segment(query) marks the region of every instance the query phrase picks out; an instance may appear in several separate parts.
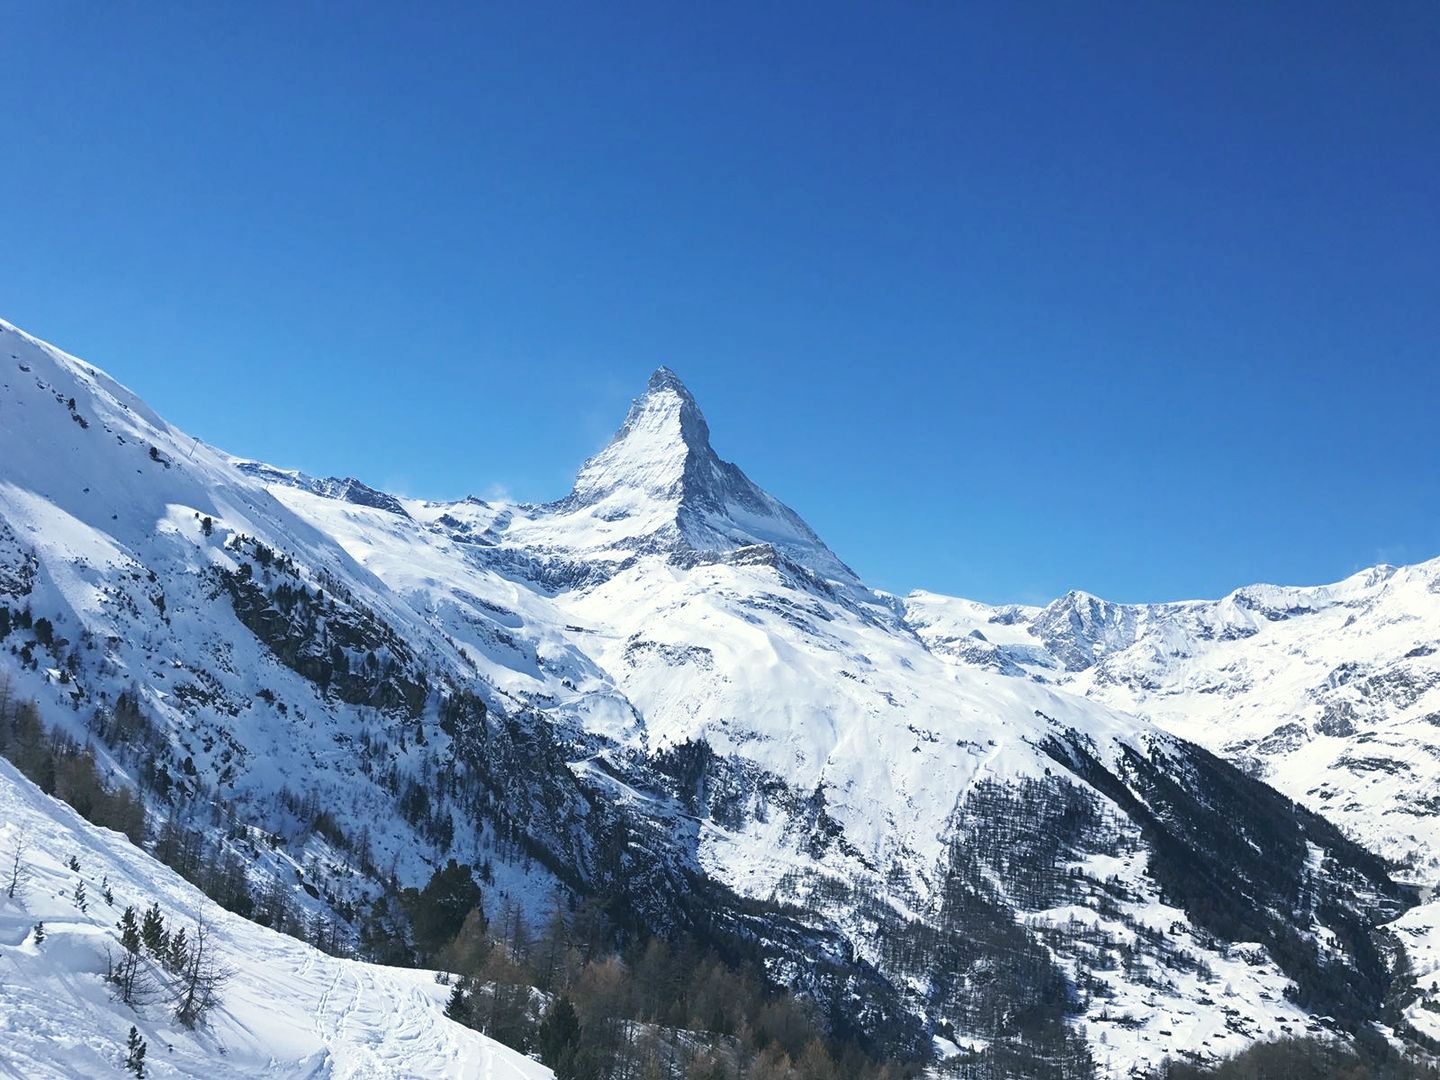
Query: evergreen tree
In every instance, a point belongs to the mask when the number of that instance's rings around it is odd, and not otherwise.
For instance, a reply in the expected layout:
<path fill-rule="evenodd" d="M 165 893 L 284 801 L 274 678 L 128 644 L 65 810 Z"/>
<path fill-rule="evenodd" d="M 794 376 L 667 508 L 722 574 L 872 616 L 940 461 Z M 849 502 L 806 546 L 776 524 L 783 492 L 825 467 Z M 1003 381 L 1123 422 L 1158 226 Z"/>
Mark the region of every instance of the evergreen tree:
<path fill-rule="evenodd" d="M 185 931 L 183 926 L 174 932 L 169 943 L 168 952 L 163 961 L 168 970 L 176 972 L 184 969 L 188 955 L 188 946 Z"/>
<path fill-rule="evenodd" d="M 111 957 L 106 978 L 116 987 L 119 998 L 127 1005 L 143 1004 L 151 998 L 156 988 L 141 956 L 142 934 L 133 906 L 127 906 L 117 923 L 122 951 L 117 959 Z"/>
<path fill-rule="evenodd" d="M 38 945 L 43 943 L 46 937 L 46 933 L 43 921 L 34 924 L 33 931 L 35 943 Z"/>
<path fill-rule="evenodd" d="M 445 1009 L 446 1016 L 459 1023 L 466 1023 L 468 1019 L 468 1000 L 461 981 L 457 981 L 453 989 Z"/>
<path fill-rule="evenodd" d="M 169 936 L 165 929 L 163 916 L 157 902 L 144 912 L 141 936 L 146 949 L 153 957 L 162 958 L 168 954 Z"/>
<path fill-rule="evenodd" d="M 482 896 L 479 886 L 475 883 L 470 865 L 457 863 L 453 858 L 435 872 L 422 890 L 406 889 L 406 900 L 409 907 L 415 943 L 426 955 L 433 954 L 450 941 L 460 929 L 471 910 L 479 907 Z"/>
<path fill-rule="evenodd" d="M 572 1055 L 580 1040 L 581 1033 L 579 1017 L 572 1002 L 567 996 L 561 995 L 553 1003 L 540 1024 L 537 1040 L 537 1048 L 542 1062 L 558 1071 L 562 1062 Z"/>
<path fill-rule="evenodd" d="M 578 1045 L 565 1053 L 555 1068 L 556 1080 L 604 1080 L 607 1071 L 604 1059 L 606 1055 L 599 1049 L 584 1045 Z"/>
<path fill-rule="evenodd" d="M 137 1078 L 143 1078 L 145 1074 L 145 1059 L 147 1048 L 146 1042 L 140 1035 L 136 1027 L 132 1024 L 127 1041 L 127 1050 L 125 1062 L 125 1068 Z"/>
<path fill-rule="evenodd" d="M 78 909 L 83 913 L 87 911 L 88 905 L 84 880 L 79 880 L 76 884 L 72 897 L 73 902 Z"/>
<path fill-rule="evenodd" d="M 126 951 L 133 954 L 139 952 L 141 945 L 141 935 L 134 908 L 133 906 L 127 906 L 117 924 L 121 934 L 120 943 Z"/>

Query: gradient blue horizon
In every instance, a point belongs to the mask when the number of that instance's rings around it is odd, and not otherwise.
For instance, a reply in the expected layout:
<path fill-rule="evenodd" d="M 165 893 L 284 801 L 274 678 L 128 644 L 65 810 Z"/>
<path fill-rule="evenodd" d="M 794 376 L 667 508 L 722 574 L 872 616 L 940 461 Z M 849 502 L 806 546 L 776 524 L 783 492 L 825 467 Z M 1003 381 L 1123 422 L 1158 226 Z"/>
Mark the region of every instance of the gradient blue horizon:
<path fill-rule="evenodd" d="M 799 512 L 871 584 L 896 591 L 923 588 L 994 601 L 1042 602 L 1073 587 L 1123 601 L 1213 596 L 1254 581 L 1325 583 L 1372 564 L 1440 556 L 1440 29 L 1434 5 L 603 5 L 90 5 L 62 2 L 11 9 L 0 79 L 4 155 L 0 160 L 0 316 L 112 372 L 177 425 L 235 453 L 427 497 L 497 494 L 538 501 L 562 496 L 581 461 L 605 442 L 655 366 L 673 367 L 705 409 L 717 451 Z"/>

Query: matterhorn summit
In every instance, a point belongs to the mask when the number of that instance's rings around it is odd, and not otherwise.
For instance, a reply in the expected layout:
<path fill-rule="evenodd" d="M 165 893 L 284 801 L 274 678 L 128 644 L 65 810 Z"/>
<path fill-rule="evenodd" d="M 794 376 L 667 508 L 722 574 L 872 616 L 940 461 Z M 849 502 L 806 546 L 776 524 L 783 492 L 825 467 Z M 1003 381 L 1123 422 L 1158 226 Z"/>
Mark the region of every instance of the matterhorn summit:
<path fill-rule="evenodd" d="M 605 449 L 582 465 L 568 501 L 578 506 L 592 506 L 620 491 L 636 492 L 658 500 L 694 503 L 709 496 L 706 471 L 719 462 L 709 443 L 709 428 L 692 394 L 671 370 L 662 366 L 651 375 L 645 393 L 633 402 L 624 422 Z"/>
<path fill-rule="evenodd" d="M 729 556 L 742 549 L 761 547 L 826 580 L 857 587 L 859 579 L 826 546 L 798 514 L 752 482 L 739 467 L 720 458 L 711 445 L 709 427 L 692 393 L 672 370 L 661 366 L 651 375 L 644 394 L 633 402 L 625 419 L 608 446 L 583 464 L 568 497 L 543 509 L 535 523 L 547 534 L 558 528 L 570 538 L 563 546 L 609 556 L 660 553 L 684 557 Z"/>

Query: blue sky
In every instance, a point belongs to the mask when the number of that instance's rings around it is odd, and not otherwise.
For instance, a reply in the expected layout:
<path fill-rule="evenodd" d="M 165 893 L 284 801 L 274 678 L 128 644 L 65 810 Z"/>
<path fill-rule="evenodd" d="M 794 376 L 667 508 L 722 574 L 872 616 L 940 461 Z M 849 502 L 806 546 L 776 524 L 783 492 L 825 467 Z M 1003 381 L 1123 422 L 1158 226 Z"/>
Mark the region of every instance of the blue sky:
<path fill-rule="evenodd" d="M 12 7 L 0 67 L 0 315 L 112 371 L 179 425 L 235 452 L 433 497 L 502 491 L 536 501 L 563 495 L 579 462 L 603 443 L 658 363 L 679 371 L 706 410 L 717 449 L 798 510 L 873 584 L 901 590 L 919 586 L 992 600 L 1042 600 L 1074 586 L 1127 601 L 1219 594 L 1248 581 L 1323 582 L 1376 562 L 1440 556 L 1440 10 L 1432 4 L 345 5 L 100 5 L 59 2 Z"/>

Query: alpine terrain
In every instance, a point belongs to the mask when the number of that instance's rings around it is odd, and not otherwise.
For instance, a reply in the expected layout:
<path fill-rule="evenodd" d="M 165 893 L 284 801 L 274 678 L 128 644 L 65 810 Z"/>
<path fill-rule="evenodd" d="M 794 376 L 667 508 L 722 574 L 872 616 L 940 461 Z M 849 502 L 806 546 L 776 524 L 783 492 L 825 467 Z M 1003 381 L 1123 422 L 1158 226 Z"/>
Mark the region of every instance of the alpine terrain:
<path fill-rule="evenodd" d="M 1246 588 L 1219 602 L 1126 607 L 1074 593 L 1045 608 L 996 608 L 920 592 L 903 599 L 869 589 L 798 515 L 717 454 L 700 407 L 673 371 L 657 370 L 613 437 L 555 503 L 426 502 L 230 455 L 174 428 L 102 371 L 0 322 L 0 651 L 12 713 L 8 752 L 30 779 L 0 767 L 0 848 L 25 833 L 38 854 L 28 898 L 0 901 L 0 1063 L 36 1076 L 49 1044 L 87 1062 L 141 1024 L 155 1075 L 452 1075 L 426 1062 L 460 1057 L 472 1075 L 543 1075 L 465 1027 L 478 1027 L 552 1061 L 559 1002 L 599 976 L 504 976 L 536 970 L 539 937 L 613 950 L 616 986 L 646 947 L 707 957 L 708 970 L 753 973 L 764 1012 L 691 1009 L 678 1020 L 632 1000 L 590 1075 L 565 1056 L 556 1075 L 637 1076 L 640 1041 L 661 1039 L 672 1063 L 704 1045 L 714 1075 L 819 1076 L 771 1021 L 788 996 L 824 1036 L 826 1060 L 905 1065 L 956 1078 L 1135 1076 L 1171 1057 L 1207 1061 L 1267 1038 L 1310 1035 L 1358 1043 L 1438 1037 L 1422 986 L 1440 964 L 1440 915 L 1422 901 L 1440 855 L 1432 783 L 1440 768 L 1440 564 L 1373 571 L 1327 589 Z M 208 914 L 236 972 L 212 1020 L 175 1035 L 155 1006 L 116 1004 L 100 942 L 125 907 L 154 901 L 184 923 L 214 908 L 161 861 L 243 916 Z M 45 773 L 40 730 L 63 767 L 90 760 L 109 800 L 131 791 L 145 814 L 128 841 L 85 823 L 29 785 L 64 795 L 63 769 Z M 429 976 L 373 962 L 462 973 L 483 924 L 489 965 L 450 992 Z M 498 1022 L 503 980 L 526 984 L 509 1027 Z M 306 937 L 328 955 L 256 926 L 253 920 Z M 73 904 L 77 876 L 90 883 L 89 914 Z M 113 883 L 114 907 L 93 897 L 100 873 Z M 56 928 L 36 945 L 32 923 Z"/>
<path fill-rule="evenodd" d="M 1216 752 L 1337 824 L 1350 836 L 1387 859 L 1396 877 L 1429 892 L 1440 865 L 1440 611 L 1439 559 L 1409 567 L 1374 566 L 1333 585 L 1316 587 L 1247 586 L 1219 600 L 1124 606 L 1074 591 L 1043 608 L 993 606 L 918 591 L 904 600 L 907 620 L 934 651 L 963 667 L 1006 671 L 1124 709 Z M 1393 925 L 1412 965 L 1408 1020 L 1432 1037 L 1440 1036 L 1435 978 L 1440 974 L 1440 906 L 1426 903 Z"/>

